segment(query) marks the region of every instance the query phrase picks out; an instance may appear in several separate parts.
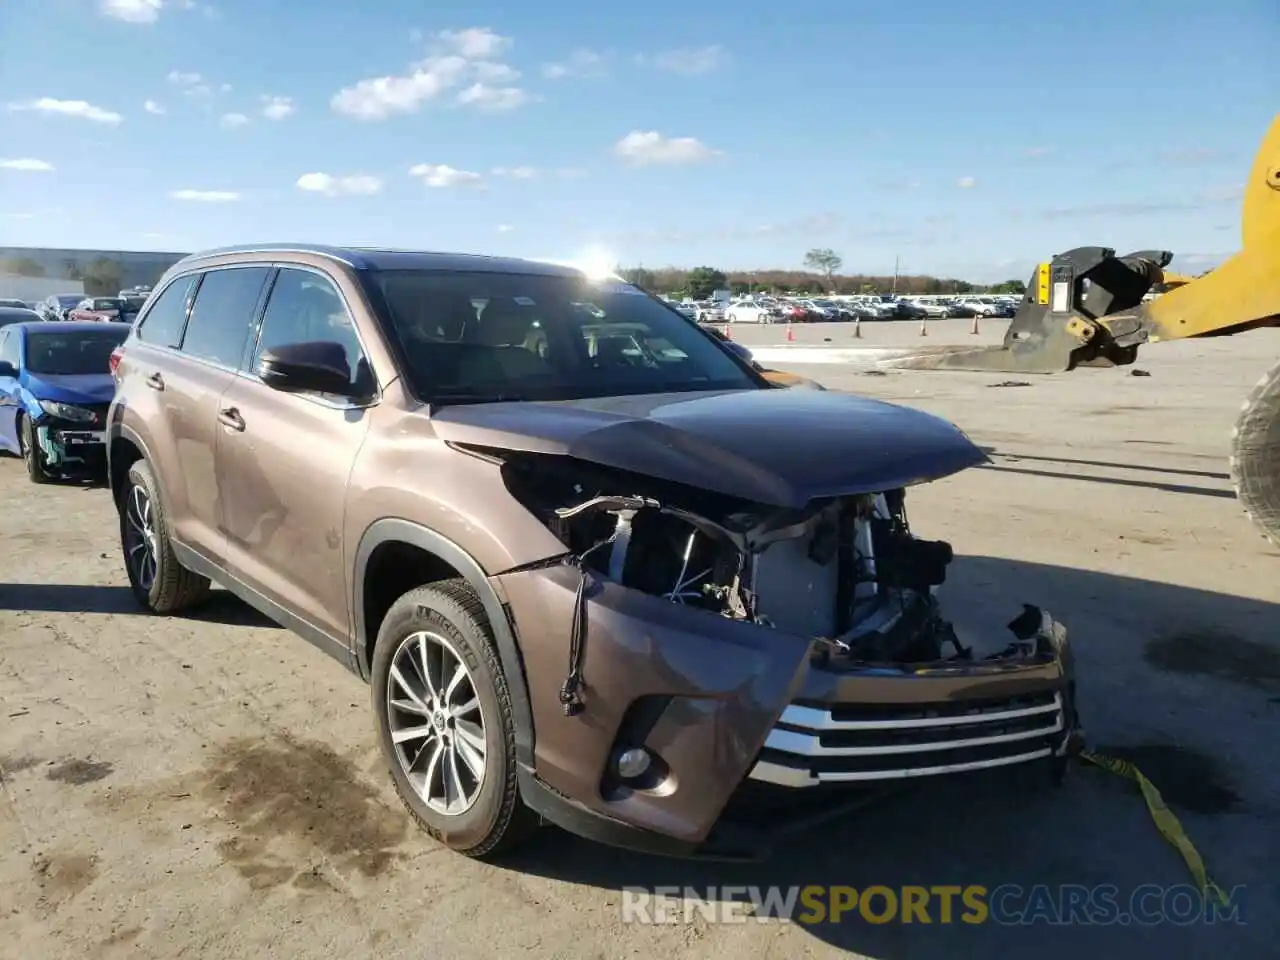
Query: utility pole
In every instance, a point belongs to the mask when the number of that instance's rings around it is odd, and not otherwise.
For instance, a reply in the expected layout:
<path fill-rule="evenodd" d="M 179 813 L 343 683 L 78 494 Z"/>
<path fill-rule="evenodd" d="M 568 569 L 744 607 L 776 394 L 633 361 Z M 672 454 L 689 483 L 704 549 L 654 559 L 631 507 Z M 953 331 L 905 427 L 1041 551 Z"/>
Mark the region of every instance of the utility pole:
<path fill-rule="evenodd" d="M 898 283 L 900 268 L 900 255 L 895 255 L 895 265 L 892 290 L 892 294 L 896 296 L 896 292 Z"/>

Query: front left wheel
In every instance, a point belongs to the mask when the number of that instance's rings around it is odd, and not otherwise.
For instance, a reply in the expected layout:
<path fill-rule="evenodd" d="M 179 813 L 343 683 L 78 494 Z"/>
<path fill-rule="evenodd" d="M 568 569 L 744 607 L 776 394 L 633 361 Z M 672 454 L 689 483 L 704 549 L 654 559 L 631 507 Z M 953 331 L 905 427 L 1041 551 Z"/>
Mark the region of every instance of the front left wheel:
<path fill-rule="evenodd" d="M 508 689 L 483 604 L 471 586 L 461 579 L 415 588 L 398 599 L 388 611 L 379 630 L 372 662 L 372 698 L 379 738 L 398 795 L 421 828 L 452 850 L 479 859 L 501 855 L 525 839 L 537 827 L 537 818 L 521 801 L 517 784 L 513 710 Z"/>
<path fill-rule="evenodd" d="M 22 455 L 29 479 L 34 484 L 48 484 L 53 482 L 53 478 L 49 472 L 46 459 L 35 434 L 35 429 L 29 417 L 22 415 L 19 433 L 19 443 Z"/>

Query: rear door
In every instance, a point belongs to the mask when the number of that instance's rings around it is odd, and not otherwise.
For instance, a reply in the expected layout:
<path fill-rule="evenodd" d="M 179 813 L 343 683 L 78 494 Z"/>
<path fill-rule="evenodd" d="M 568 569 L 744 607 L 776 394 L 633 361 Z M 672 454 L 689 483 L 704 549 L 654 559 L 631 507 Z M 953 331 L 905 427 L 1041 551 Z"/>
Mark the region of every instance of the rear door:
<path fill-rule="evenodd" d="M 269 270 L 266 266 L 222 267 L 180 277 L 167 286 L 144 315 L 122 358 L 119 394 L 125 405 L 124 419 L 142 437 L 161 488 L 175 539 L 210 559 L 220 559 L 225 540 L 220 531 L 220 515 L 214 463 L 220 397 L 237 375 Z"/>

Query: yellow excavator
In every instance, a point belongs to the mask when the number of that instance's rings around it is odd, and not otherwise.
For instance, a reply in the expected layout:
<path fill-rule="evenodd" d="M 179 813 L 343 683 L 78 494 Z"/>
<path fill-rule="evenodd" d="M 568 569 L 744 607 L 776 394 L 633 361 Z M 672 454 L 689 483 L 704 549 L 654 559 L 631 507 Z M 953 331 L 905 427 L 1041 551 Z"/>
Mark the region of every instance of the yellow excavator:
<path fill-rule="evenodd" d="M 1033 373 L 1068 371 L 1081 366 L 1121 366 L 1133 363 L 1142 344 L 1181 339 L 1233 335 L 1280 324 L 1280 118 L 1278 114 L 1264 139 L 1244 189 L 1240 252 L 1207 274 L 1193 278 L 1164 271 L 1174 257 L 1171 252 L 1148 250 L 1119 256 L 1110 248 L 1085 247 L 1069 250 L 1038 266 L 1001 346 L 984 348 L 940 348 L 915 352 L 891 363 L 898 368 Z M 1231 473 L 1239 502 L 1265 536 L 1280 546 L 1280 365 L 1278 361 L 1256 386 L 1241 409 L 1231 441 Z M 1149 300 L 1146 294 L 1159 290 L 1166 291 Z"/>

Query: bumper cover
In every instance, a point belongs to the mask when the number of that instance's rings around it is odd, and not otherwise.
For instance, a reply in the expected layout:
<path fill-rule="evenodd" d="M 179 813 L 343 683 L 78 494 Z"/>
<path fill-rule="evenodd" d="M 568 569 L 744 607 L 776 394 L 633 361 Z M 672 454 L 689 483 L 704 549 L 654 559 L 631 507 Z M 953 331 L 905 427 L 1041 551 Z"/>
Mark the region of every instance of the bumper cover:
<path fill-rule="evenodd" d="M 925 669 L 830 669 L 811 664 L 811 639 L 707 614 L 607 582 L 596 581 L 588 591 L 584 712 L 566 717 L 557 696 L 566 667 L 577 572 L 563 566 L 497 576 L 493 583 L 507 599 L 523 654 L 535 729 L 534 766 L 520 775 L 523 799 L 547 820 L 596 841 L 662 855 L 722 859 L 754 859 L 768 852 L 769 839 L 864 804 L 889 786 L 928 777 L 1065 758 L 1079 739 L 1071 661 L 1064 631 L 1055 624 L 1038 657 L 1025 661 L 983 661 Z M 613 776 L 612 759 L 627 747 L 644 747 L 653 758 L 652 776 L 630 785 Z"/>

